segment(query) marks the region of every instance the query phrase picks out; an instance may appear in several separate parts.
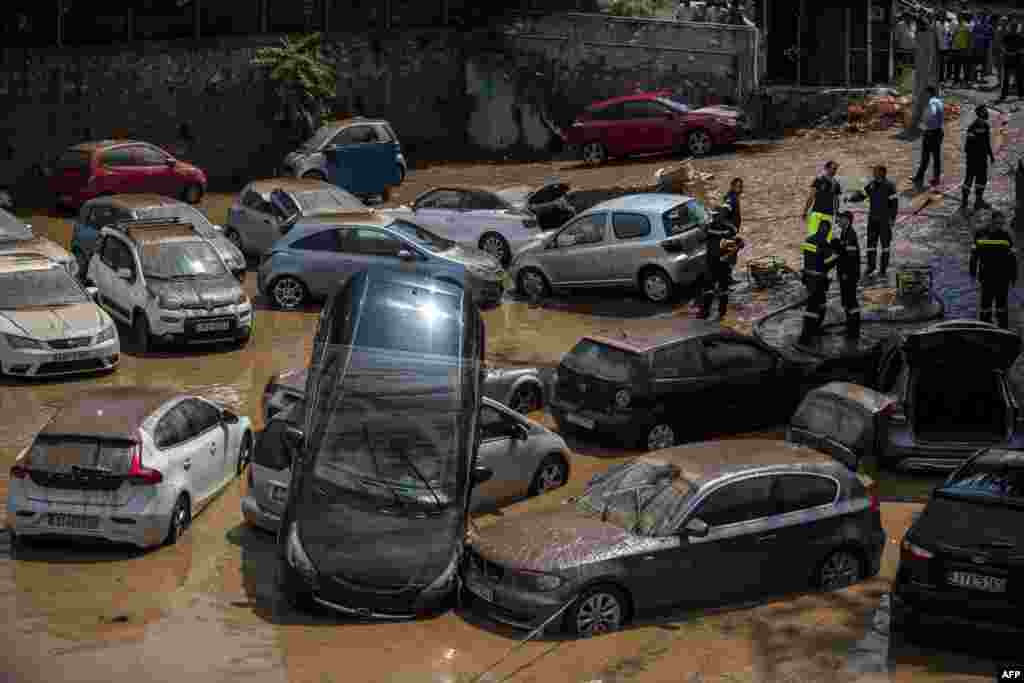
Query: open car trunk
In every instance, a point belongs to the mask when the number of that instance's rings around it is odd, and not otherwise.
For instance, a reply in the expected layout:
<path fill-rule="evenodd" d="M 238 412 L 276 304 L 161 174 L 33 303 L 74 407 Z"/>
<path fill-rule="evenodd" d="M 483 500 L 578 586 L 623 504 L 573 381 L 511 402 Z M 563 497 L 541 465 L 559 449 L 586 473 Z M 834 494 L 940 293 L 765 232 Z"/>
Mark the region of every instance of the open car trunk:
<path fill-rule="evenodd" d="M 1001 442 L 1006 438 L 1011 408 L 1006 399 L 1000 372 L 992 369 L 982 370 L 971 368 L 956 369 L 951 367 L 945 372 L 924 372 L 919 375 L 914 391 L 913 419 L 915 435 L 918 440 L 976 444 L 983 445 Z"/>

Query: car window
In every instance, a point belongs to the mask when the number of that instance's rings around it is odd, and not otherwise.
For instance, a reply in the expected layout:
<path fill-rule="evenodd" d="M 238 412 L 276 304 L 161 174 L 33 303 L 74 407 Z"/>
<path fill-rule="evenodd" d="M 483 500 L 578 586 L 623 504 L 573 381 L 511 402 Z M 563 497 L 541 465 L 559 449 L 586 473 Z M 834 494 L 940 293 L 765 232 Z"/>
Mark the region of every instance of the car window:
<path fill-rule="evenodd" d="M 343 130 L 337 134 L 330 144 L 333 145 L 344 145 L 373 143 L 378 141 L 378 137 L 374 127 L 366 125 L 352 126 Z"/>
<path fill-rule="evenodd" d="M 462 208 L 470 210 L 500 210 L 510 208 L 501 199 L 492 194 L 484 192 L 470 192 L 465 195 Z"/>
<path fill-rule="evenodd" d="M 119 268 L 128 268 L 133 271 L 135 270 L 135 263 L 130 251 L 127 246 L 117 238 L 109 236 L 105 240 L 102 248 L 101 259 L 109 268 L 116 270 Z"/>
<path fill-rule="evenodd" d="M 270 204 L 258 193 L 252 190 L 247 190 L 243 195 L 241 203 L 245 207 L 255 211 L 270 214 L 272 211 Z"/>
<path fill-rule="evenodd" d="M 50 267 L 41 269 L 7 270 L 0 272 L 0 304 L 5 309 L 34 308 L 88 303 L 88 297 L 80 285 L 63 267 L 54 264 Z"/>
<path fill-rule="evenodd" d="M 774 366 L 774 358 L 767 352 L 751 344 L 729 341 L 716 341 L 705 342 L 705 355 L 707 370 L 710 373 L 745 371 L 756 371 L 769 369 Z"/>
<path fill-rule="evenodd" d="M 610 346 L 584 337 L 562 360 L 562 364 L 572 371 L 615 382 L 629 382 L 642 374 L 646 356 Z"/>
<path fill-rule="evenodd" d="M 169 157 L 166 154 L 155 148 L 147 146 L 140 146 L 137 149 L 141 165 L 151 166 L 160 165 L 164 165 Z"/>
<path fill-rule="evenodd" d="M 482 440 L 489 440 L 509 437 L 514 431 L 514 423 L 510 419 L 493 408 L 489 406 L 483 405 L 480 410 L 479 422 Z"/>
<path fill-rule="evenodd" d="M 144 273 L 149 277 L 164 278 L 193 277 L 218 277 L 226 274 L 227 270 L 214 248 L 204 241 L 171 241 L 147 244 L 142 247 L 141 258 Z"/>
<path fill-rule="evenodd" d="M 697 200 L 690 200 L 671 209 L 665 213 L 663 218 L 666 234 L 671 235 L 679 234 L 688 230 L 702 226 L 709 220 L 705 207 Z"/>
<path fill-rule="evenodd" d="M 777 514 L 784 514 L 831 504 L 835 501 L 839 491 L 839 487 L 834 480 L 822 476 L 803 474 L 777 476 L 778 486 L 777 493 L 778 505 Z"/>
<path fill-rule="evenodd" d="M 366 228 L 352 228 L 347 231 L 344 247 L 344 252 L 368 256 L 397 257 L 399 252 L 405 247 L 402 241 L 382 231 Z"/>
<path fill-rule="evenodd" d="M 291 454 L 284 441 L 283 436 L 289 425 L 285 420 L 272 420 L 258 437 L 253 456 L 253 462 L 258 465 L 279 471 L 289 468 L 291 464 Z"/>
<path fill-rule="evenodd" d="M 651 231 L 651 224 L 649 219 L 641 214 L 615 212 L 612 217 L 614 233 L 617 239 L 631 239 L 650 235 Z"/>
<path fill-rule="evenodd" d="M 103 440 L 87 437 L 65 436 L 43 436 L 36 438 L 28 456 L 34 469 L 51 470 L 65 470 L 69 467 L 103 468 L 114 474 L 127 474 L 131 467 L 135 444 L 129 441 L 113 440 Z"/>
<path fill-rule="evenodd" d="M 127 147 L 120 147 L 103 152 L 100 157 L 100 163 L 105 167 L 133 166 L 132 151 L 135 148 Z"/>
<path fill-rule="evenodd" d="M 647 118 L 662 117 L 668 111 L 664 107 L 656 102 L 642 100 L 640 101 L 628 101 L 623 104 L 623 109 L 625 114 L 625 118 L 630 119 Z"/>
<path fill-rule="evenodd" d="M 603 107 L 591 109 L 588 112 L 591 119 L 596 120 L 622 120 L 625 116 L 622 104 L 616 104 Z"/>
<path fill-rule="evenodd" d="M 416 204 L 417 208 L 425 208 L 455 210 L 461 208 L 462 204 L 462 193 L 456 190 L 438 190 L 425 196 Z"/>
<path fill-rule="evenodd" d="M 193 424 L 196 434 L 200 434 L 216 426 L 220 423 L 220 412 L 216 407 L 209 403 L 196 399 L 188 399 L 186 411 Z"/>
<path fill-rule="evenodd" d="M 733 483 L 715 491 L 701 504 L 694 516 L 702 520 L 712 527 L 722 526 L 767 517 L 776 513 L 776 506 L 772 488 L 774 476 L 760 476 Z"/>
<path fill-rule="evenodd" d="M 158 448 L 169 448 L 184 442 L 192 436 L 190 423 L 181 402 L 168 411 L 160 420 L 154 432 L 154 439 Z"/>
<path fill-rule="evenodd" d="M 1016 499 L 1024 498 L 1024 469 L 1021 465 L 1020 453 L 1016 451 L 1002 451 L 994 450 L 977 457 L 953 475 L 949 479 L 941 488 L 944 492 L 961 495 Z"/>
<path fill-rule="evenodd" d="M 326 252 L 336 252 L 340 250 L 339 241 L 339 231 L 336 229 L 327 229 L 304 237 L 298 240 L 293 244 L 293 248 L 302 250 Z"/>
<path fill-rule="evenodd" d="M 92 211 L 86 222 L 90 225 L 96 228 L 101 228 L 114 223 L 118 221 L 118 211 L 112 207 L 106 206 L 97 206 Z"/>
<path fill-rule="evenodd" d="M 385 125 L 379 125 L 375 127 L 379 141 L 383 143 L 390 143 L 395 141 L 395 137 L 391 133 Z"/>
<path fill-rule="evenodd" d="M 700 346 L 694 343 L 681 343 L 655 352 L 653 368 L 654 377 L 658 379 L 690 377 L 697 377 L 703 374 L 703 358 Z"/>
<path fill-rule="evenodd" d="M 596 213 L 584 216 L 574 221 L 560 232 L 557 237 L 557 246 L 565 247 L 601 243 L 604 239 L 604 235 L 607 219 L 607 213 Z"/>

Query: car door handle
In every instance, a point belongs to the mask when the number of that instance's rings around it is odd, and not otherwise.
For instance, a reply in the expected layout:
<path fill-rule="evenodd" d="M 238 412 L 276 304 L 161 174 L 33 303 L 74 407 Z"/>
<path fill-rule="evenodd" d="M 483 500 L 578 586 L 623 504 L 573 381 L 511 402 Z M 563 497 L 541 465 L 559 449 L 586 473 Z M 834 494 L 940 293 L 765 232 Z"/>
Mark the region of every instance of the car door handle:
<path fill-rule="evenodd" d="M 192 465 L 191 460 L 186 460 L 183 466 L 184 470 L 188 470 L 190 469 Z"/>
<path fill-rule="evenodd" d="M 767 535 L 760 536 L 756 539 L 758 543 L 773 541 L 777 538 L 777 534 L 769 534 Z"/>

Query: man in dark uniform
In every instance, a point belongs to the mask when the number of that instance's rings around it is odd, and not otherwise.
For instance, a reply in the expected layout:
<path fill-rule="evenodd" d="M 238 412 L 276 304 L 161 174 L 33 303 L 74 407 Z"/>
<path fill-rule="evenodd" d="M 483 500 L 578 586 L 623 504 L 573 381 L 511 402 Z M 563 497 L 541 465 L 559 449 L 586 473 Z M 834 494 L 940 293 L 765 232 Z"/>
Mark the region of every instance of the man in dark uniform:
<path fill-rule="evenodd" d="M 706 229 L 706 255 L 709 280 L 702 296 L 702 308 L 700 316 L 703 320 L 709 318 L 712 301 L 717 295 L 719 303 L 719 317 L 724 318 L 727 310 L 729 289 L 732 279 L 732 260 L 743 245 L 742 239 L 738 237 L 731 206 L 727 202 L 716 215 L 713 222 Z"/>
<path fill-rule="evenodd" d="M 825 165 L 825 173 L 814 180 L 811 186 L 811 191 L 805 203 L 804 211 L 807 221 L 806 225 L 808 238 L 817 233 L 818 224 L 822 221 L 828 221 L 832 225 L 842 191 L 840 183 L 835 178 L 839 165 L 833 161 L 828 161 Z M 828 241 L 832 238 L 832 234 L 828 234 Z"/>
<path fill-rule="evenodd" d="M 829 237 L 832 232 L 831 221 L 821 220 L 818 224 L 816 233 L 808 237 L 801 247 L 804 258 L 803 281 L 808 290 L 807 306 L 803 316 L 803 327 L 797 343 L 808 345 L 820 334 L 826 311 L 826 302 L 829 285 L 829 272 L 838 259 L 830 243 Z"/>
<path fill-rule="evenodd" d="M 976 107 L 976 118 L 968 127 L 966 134 L 964 152 L 966 159 L 966 171 L 962 191 L 962 200 L 960 208 L 962 212 L 967 213 L 970 190 L 973 183 L 975 191 L 975 211 L 987 206 L 983 199 L 988 177 L 988 164 L 995 161 L 991 140 L 991 129 L 988 119 L 987 107 L 983 104 Z"/>
<path fill-rule="evenodd" d="M 740 232 L 742 219 L 741 214 L 740 196 L 743 194 L 743 180 L 737 177 L 732 179 L 729 191 L 725 196 L 722 203 L 723 209 L 727 207 L 731 218 L 731 222 L 738 234 Z M 729 260 L 730 268 L 730 284 L 738 284 L 731 274 L 737 263 L 738 254 L 734 254 Z"/>
<path fill-rule="evenodd" d="M 1013 240 L 1005 225 L 1005 216 L 1000 212 L 993 212 L 991 225 L 981 228 L 976 234 L 970 257 L 970 272 L 972 277 L 977 277 L 981 284 L 979 319 L 985 322 L 992 322 L 992 307 L 994 302 L 996 320 L 1001 328 L 1009 329 L 1008 302 L 1008 293 L 1009 287 L 1016 284 L 1018 263 L 1013 249 Z"/>
<path fill-rule="evenodd" d="M 869 276 L 875 271 L 879 241 L 881 242 L 880 275 L 884 277 L 889 264 L 893 224 L 898 211 L 898 193 L 896 187 L 887 177 L 887 168 L 883 165 L 877 165 L 874 170 L 874 178 L 865 187 L 864 192 L 857 192 L 851 197 L 851 201 L 862 201 L 867 197 L 870 203 L 867 230 L 867 269 L 864 275 Z"/>
<path fill-rule="evenodd" d="M 857 296 L 857 287 L 861 273 L 860 251 L 858 237 L 853 225 L 854 217 L 851 211 L 844 211 L 837 216 L 840 233 L 833 241 L 831 245 L 838 257 L 837 265 L 841 294 L 841 300 L 846 316 L 846 338 L 851 339 L 860 338 L 861 314 Z"/>

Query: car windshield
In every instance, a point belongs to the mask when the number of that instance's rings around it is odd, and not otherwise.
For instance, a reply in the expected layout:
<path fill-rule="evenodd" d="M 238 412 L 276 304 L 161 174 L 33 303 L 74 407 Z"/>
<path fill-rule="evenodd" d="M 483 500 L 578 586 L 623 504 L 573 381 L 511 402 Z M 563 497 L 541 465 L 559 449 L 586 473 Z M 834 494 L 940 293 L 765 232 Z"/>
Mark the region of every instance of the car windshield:
<path fill-rule="evenodd" d="M 997 453 L 980 456 L 957 473 L 940 488 L 943 494 L 958 496 L 981 497 L 993 500 L 1003 499 L 1018 505 L 1024 503 L 1024 461 L 1018 456 L 1007 456 Z"/>
<path fill-rule="evenodd" d="M 40 436 L 33 444 L 28 454 L 30 469 L 54 472 L 70 472 L 74 468 L 79 468 L 117 475 L 127 473 L 131 468 L 133 443 L 126 441 L 114 441 L 102 440 L 85 436 Z"/>
<path fill-rule="evenodd" d="M 313 151 L 318 150 L 336 134 L 341 129 L 333 127 L 325 126 L 317 130 L 306 142 L 302 144 L 301 149 L 308 151 Z"/>
<path fill-rule="evenodd" d="M 665 523 L 674 518 L 695 491 L 695 487 L 680 475 L 678 468 L 666 463 L 654 463 L 643 459 L 615 466 L 592 480 L 583 495 L 576 499 L 575 505 L 579 512 L 590 515 L 599 515 L 606 521 L 633 533 L 652 535 L 664 529 Z"/>
<path fill-rule="evenodd" d="M 205 215 L 192 207 L 185 204 L 174 204 L 168 205 L 156 206 L 133 210 L 134 219 L 143 220 L 177 218 L 186 223 L 191 223 L 203 237 L 209 238 L 216 233 L 216 229 Z"/>
<path fill-rule="evenodd" d="M 710 220 L 708 214 L 702 203 L 695 199 L 690 200 L 671 209 L 664 214 L 664 224 L 667 235 L 676 235 L 693 228 L 702 226 Z"/>
<path fill-rule="evenodd" d="M 213 248 L 205 242 L 195 241 L 182 241 L 180 242 L 168 242 L 144 245 L 141 250 L 141 260 L 143 272 L 147 277 L 166 279 L 186 277 L 217 277 L 227 274 L 226 268 Z"/>
<path fill-rule="evenodd" d="M 0 273 L 0 309 L 17 309 L 22 308 L 64 306 L 89 302 L 90 298 L 64 268 L 54 267 L 43 269 L 35 269 Z"/>
<path fill-rule="evenodd" d="M 583 339 L 563 358 L 562 363 L 571 370 L 606 380 L 617 382 L 627 382 L 633 379 L 642 363 L 643 357 L 637 354 L 613 347 L 588 339 Z"/>
<path fill-rule="evenodd" d="M 31 229 L 14 215 L 0 208 L 0 242 L 11 241 L 20 241 L 30 239 L 34 236 Z"/>
<path fill-rule="evenodd" d="M 427 251 L 434 253 L 438 253 L 449 250 L 455 246 L 455 242 L 435 234 L 421 227 L 405 221 L 395 221 L 389 227 L 399 233 L 407 239 Z"/>
<path fill-rule="evenodd" d="M 686 103 L 677 100 L 671 97 L 665 96 L 667 97 L 662 97 L 656 98 L 656 101 L 669 108 L 682 113 L 688 113 L 690 110 Z"/>
<path fill-rule="evenodd" d="M 325 188 L 316 190 L 293 193 L 303 213 L 308 213 L 341 209 L 364 209 L 365 205 L 353 195 L 344 190 L 331 188 Z"/>

